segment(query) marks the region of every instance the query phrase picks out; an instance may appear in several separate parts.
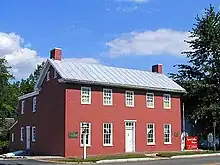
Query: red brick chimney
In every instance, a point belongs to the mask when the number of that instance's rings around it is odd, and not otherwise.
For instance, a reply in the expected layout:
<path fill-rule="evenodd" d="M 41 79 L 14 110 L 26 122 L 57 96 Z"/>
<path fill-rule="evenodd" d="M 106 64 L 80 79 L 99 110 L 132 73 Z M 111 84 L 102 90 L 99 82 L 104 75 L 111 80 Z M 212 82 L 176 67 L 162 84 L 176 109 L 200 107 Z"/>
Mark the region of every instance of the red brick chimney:
<path fill-rule="evenodd" d="M 157 65 L 153 65 L 152 68 L 152 72 L 161 73 L 162 73 L 162 64 L 155 64 Z"/>
<path fill-rule="evenodd" d="M 61 48 L 55 48 L 51 50 L 50 53 L 50 59 L 58 60 L 61 61 L 62 57 L 62 52 Z"/>

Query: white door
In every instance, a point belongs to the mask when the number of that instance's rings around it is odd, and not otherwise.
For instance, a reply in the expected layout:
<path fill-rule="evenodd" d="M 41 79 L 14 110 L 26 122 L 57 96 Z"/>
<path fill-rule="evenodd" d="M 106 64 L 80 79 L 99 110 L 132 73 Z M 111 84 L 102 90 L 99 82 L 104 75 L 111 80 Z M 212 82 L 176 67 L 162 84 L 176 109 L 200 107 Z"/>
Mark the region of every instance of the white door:
<path fill-rule="evenodd" d="M 134 123 L 132 122 L 126 122 L 125 127 L 125 152 L 135 152 L 135 130 Z"/>
<path fill-rule="evenodd" d="M 30 126 L 26 126 L 26 149 L 30 149 Z"/>
<path fill-rule="evenodd" d="M 125 133 L 126 135 L 126 141 L 125 139 L 126 143 L 126 152 L 133 152 L 133 130 L 131 129 L 126 129 Z"/>

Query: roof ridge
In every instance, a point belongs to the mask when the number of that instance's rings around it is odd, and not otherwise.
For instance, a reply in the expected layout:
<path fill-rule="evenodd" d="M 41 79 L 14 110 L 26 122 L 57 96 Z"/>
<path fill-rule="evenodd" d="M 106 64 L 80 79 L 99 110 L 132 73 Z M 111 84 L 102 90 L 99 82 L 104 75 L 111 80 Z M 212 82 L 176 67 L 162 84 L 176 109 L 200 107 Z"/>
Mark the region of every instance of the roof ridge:
<path fill-rule="evenodd" d="M 112 68 L 123 69 L 127 69 L 137 71 L 146 72 L 159 75 L 165 75 L 166 76 L 164 73 L 160 73 L 154 72 L 147 70 L 140 69 L 130 68 L 121 67 L 115 66 L 105 65 L 101 63 L 94 63 L 84 62 L 77 59 L 71 58 L 63 58 L 62 60 L 66 61 L 71 60 L 76 62 L 79 63 L 93 65 L 100 65 L 106 67 Z M 62 62 L 61 60 L 60 62 Z"/>

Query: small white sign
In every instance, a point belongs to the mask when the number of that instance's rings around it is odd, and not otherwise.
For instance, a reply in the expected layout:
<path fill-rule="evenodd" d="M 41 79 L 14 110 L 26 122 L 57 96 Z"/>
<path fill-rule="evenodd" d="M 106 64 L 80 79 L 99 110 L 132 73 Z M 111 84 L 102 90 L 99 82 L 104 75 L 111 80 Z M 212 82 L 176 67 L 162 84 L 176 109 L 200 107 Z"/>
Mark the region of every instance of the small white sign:
<path fill-rule="evenodd" d="M 211 133 L 209 133 L 207 137 L 208 142 L 211 143 L 213 142 L 214 138 L 213 139 L 213 134 Z"/>

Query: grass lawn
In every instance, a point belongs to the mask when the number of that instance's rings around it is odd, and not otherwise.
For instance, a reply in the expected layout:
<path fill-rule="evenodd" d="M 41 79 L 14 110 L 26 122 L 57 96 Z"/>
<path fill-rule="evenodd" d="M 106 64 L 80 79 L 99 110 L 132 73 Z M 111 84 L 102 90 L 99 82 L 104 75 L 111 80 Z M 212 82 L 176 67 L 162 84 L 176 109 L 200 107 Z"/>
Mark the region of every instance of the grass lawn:
<path fill-rule="evenodd" d="M 150 157 L 145 155 L 145 154 L 118 154 L 118 155 L 102 156 L 86 157 L 88 158 L 84 160 L 81 158 L 71 158 L 57 159 L 54 161 L 63 162 L 94 162 L 94 163 L 100 160 L 105 160 L 120 159 L 136 158 L 146 158 Z"/>
<path fill-rule="evenodd" d="M 183 155 L 188 155 L 203 154 L 207 154 L 220 153 L 218 150 L 217 152 L 211 151 L 184 151 L 182 152 L 161 152 L 157 154 L 156 155 L 156 156 L 163 157 L 169 157 Z"/>
<path fill-rule="evenodd" d="M 143 153 L 134 153 L 132 154 L 120 154 L 104 156 L 96 156 L 86 157 L 88 158 L 84 160 L 81 158 L 70 158 L 54 159 L 50 161 L 63 162 L 74 162 L 78 163 L 83 162 L 92 162 L 94 163 L 101 160 L 106 160 L 121 159 L 138 158 L 151 158 L 155 156 L 148 156 Z M 169 157 L 181 155 L 186 155 L 203 154 L 220 153 L 220 151 L 216 152 L 212 151 L 185 151 L 181 152 L 160 152 L 156 154 L 156 157 Z"/>

